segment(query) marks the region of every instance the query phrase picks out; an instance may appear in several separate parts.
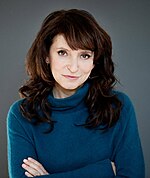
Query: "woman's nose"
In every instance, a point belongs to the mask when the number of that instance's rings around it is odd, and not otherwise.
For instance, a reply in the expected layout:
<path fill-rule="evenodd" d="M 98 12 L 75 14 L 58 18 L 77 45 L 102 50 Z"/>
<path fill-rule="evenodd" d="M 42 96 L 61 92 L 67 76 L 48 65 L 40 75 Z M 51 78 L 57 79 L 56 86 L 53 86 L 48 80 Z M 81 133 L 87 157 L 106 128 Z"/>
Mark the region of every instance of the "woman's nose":
<path fill-rule="evenodd" d="M 68 70 L 73 73 L 77 72 L 79 67 L 78 63 L 78 59 L 76 58 L 71 58 L 68 65 L 67 66 Z"/>

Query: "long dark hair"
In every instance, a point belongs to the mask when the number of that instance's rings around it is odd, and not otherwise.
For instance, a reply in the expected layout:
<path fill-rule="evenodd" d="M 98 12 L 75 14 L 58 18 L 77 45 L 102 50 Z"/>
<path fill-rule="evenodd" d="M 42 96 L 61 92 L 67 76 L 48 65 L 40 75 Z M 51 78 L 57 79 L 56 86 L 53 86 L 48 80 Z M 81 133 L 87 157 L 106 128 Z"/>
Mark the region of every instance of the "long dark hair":
<path fill-rule="evenodd" d="M 53 42 L 54 37 L 59 34 L 63 35 L 71 49 L 86 49 L 94 51 L 94 67 L 89 77 L 90 87 L 89 91 L 85 100 L 87 106 L 89 110 L 89 117 L 84 125 L 85 127 L 90 128 L 95 128 L 102 125 L 106 128 L 112 127 L 117 121 L 119 117 L 121 109 L 121 103 L 117 97 L 112 90 L 117 81 L 114 75 L 114 65 L 112 59 L 112 45 L 111 40 L 109 36 L 99 25 L 91 14 L 84 10 L 72 9 L 68 10 L 62 10 L 56 11 L 48 15 L 43 22 L 42 26 L 35 39 L 31 47 L 28 52 L 26 62 L 26 67 L 29 78 L 25 85 L 20 88 L 19 91 L 21 95 L 24 99 L 20 106 L 21 111 L 24 117 L 31 121 L 34 119 L 37 123 L 44 122 L 48 122 L 50 125 L 52 130 L 54 126 L 54 122 L 51 116 L 51 104 L 47 101 L 47 97 L 52 90 L 55 84 L 55 81 L 53 77 L 49 66 L 46 65 L 45 59 L 49 54 L 49 50 Z"/>

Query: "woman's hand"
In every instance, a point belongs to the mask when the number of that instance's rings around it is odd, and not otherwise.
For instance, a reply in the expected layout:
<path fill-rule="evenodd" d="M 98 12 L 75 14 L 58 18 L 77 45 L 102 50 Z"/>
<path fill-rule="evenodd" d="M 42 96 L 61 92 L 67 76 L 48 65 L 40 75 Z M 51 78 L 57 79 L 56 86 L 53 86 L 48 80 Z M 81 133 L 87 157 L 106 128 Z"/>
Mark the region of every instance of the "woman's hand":
<path fill-rule="evenodd" d="M 114 163 L 115 162 L 111 162 L 112 168 L 114 172 L 115 176 L 116 174 L 116 167 Z"/>
<path fill-rule="evenodd" d="M 37 161 L 34 159 L 29 157 L 28 159 L 24 159 L 23 162 L 22 167 L 26 170 L 25 173 L 26 176 L 29 177 L 39 176 L 44 175 L 49 175 L 49 174 L 42 165 L 43 164 L 41 164 Z M 115 162 L 111 162 L 112 168 L 114 172 L 115 176 L 116 174 L 116 167 L 114 163 Z"/>
<path fill-rule="evenodd" d="M 36 176 L 47 175 L 49 174 L 42 165 L 43 164 L 41 164 L 37 161 L 34 159 L 29 157 L 28 159 L 24 159 L 23 161 L 22 168 L 23 168 L 27 171 L 25 171 L 25 175 L 28 177 L 32 177 Z"/>

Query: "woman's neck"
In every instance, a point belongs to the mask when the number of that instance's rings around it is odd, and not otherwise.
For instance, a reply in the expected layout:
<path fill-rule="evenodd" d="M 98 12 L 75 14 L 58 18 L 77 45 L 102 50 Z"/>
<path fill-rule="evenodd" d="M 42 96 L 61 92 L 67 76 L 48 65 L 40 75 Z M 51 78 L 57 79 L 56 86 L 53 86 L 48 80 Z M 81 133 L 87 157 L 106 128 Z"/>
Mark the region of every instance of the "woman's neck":
<path fill-rule="evenodd" d="M 75 93 L 77 89 L 71 90 L 65 89 L 61 87 L 56 85 L 53 89 L 53 94 L 54 98 L 66 98 L 71 96 Z"/>

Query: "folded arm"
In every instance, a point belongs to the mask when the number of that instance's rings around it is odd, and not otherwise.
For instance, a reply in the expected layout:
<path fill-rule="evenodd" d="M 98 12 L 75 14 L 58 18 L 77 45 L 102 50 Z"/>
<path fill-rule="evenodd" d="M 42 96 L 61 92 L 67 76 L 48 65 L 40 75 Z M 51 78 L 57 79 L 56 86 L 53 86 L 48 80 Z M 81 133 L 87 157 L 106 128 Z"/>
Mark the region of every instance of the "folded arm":
<path fill-rule="evenodd" d="M 91 164 L 86 165 L 74 170 L 66 172 L 52 173 L 45 170 L 44 165 L 41 165 L 39 172 L 39 173 L 36 172 L 35 165 L 30 166 L 25 168 L 26 164 L 23 165 L 26 161 L 28 157 L 33 158 L 33 159 L 38 161 L 38 155 L 37 157 L 35 146 L 30 134 L 25 129 L 23 124 L 17 119 L 15 113 L 10 111 L 8 114 L 7 123 L 8 143 L 8 157 L 9 173 L 9 177 L 12 178 L 23 178 L 32 177 L 53 178 L 81 178 L 79 177 L 86 178 L 92 178 L 90 177 L 97 178 L 112 178 L 114 177 L 114 173 L 112 168 L 111 161 L 108 159 L 104 160 Z M 35 172 L 29 171 L 29 167 L 34 167 Z M 25 162 L 22 161 L 24 160 Z"/>

